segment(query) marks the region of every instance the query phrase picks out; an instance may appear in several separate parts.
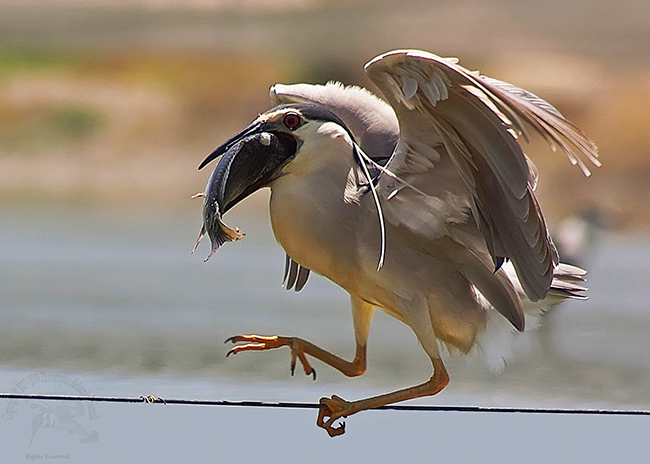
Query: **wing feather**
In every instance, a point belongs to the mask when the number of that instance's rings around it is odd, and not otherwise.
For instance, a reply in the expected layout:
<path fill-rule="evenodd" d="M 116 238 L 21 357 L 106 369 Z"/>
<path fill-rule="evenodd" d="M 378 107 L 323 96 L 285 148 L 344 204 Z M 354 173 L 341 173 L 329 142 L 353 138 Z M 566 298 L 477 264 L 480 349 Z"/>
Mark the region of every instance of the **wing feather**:
<path fill-rule="evenodd" d="M 403 188 L 395 195 L 394 181 L 385 175 L 386 196 L 390 195 L 389 203 L 398 203 L 400 196 L 428 195 L 446 202 L 451 194 L 459 207 L 471 211 L 496 266 L 506 257 L 512 261 L 525 293 L 533 301 L 544 298 L 549 290 L 558 261 L 557 251 L 551 241 L 541 209 L 534 193 L 538 172 L 522 150 L 521 139 L 529 141 L 528 128 L 540 134 L 554 150 L 559 149 L 588 176 L 585 159 L 598 167 L 597 147 L 574 125 L 565 119 L 557 109 L 532 93 L 510 84 L 469 71 L 457 65 L 457 60 L 442 58 L 422 51 L 402 50 L 387 53 L 374 59 L 365 66 L 368 76 L 380 89 L 396 113 L 400 127 L 400 139 L 387 168 L 414 189 Z M 403 216 L 410 213 L 397 207 L 386 207 L 386 219 L 391 223 L 413 224 L 412 231 L 434 237 L 446 233 L 446 226 L 458 220 L 458 208 L 438 208 L 437 227 L 427 227 Z"/>

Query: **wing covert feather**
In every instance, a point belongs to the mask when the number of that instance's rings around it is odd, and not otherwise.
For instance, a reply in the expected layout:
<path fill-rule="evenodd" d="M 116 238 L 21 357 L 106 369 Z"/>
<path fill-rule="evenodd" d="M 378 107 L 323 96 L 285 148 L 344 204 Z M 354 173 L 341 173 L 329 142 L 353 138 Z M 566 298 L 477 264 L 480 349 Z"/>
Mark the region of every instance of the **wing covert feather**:
<path fill-rule="evenodd" d="M 535 167 L 522 150 L 520 139 L 529 140 L 526 124 L 545 139 L 553 149 L 559 148 L 588 175 L 588 171 L 582 157 L 599 166 L 596 147 L 578 128 L 564 118 L 557 109 L 533 94 L 515 86 L 471 72 L 457 65 L 458 61 L 415 50 L 404 50 L 386 53 L 366 64 L 366 73 L 379 88 L 395 111 L 400 125 L 400 137 L 396 150 L 387 167 L 392 173 L 417 189 L 403 189 L 396 196 L 391 182 L 385 182 L 393 201 L 401 195 L 430 195 L 444 200 L 447 194 L 465 200 L 456 202 L 472 212 L 496 267 L 505 258 L 511 259 L 528 298 L 534 301 L 544 298 L 550 288 L 558 256 L 549 236 L 544 218 L 534 193 L 537 176 Z M 413 213 L 396 207 L 386 209 L 386 219 L 394 223 L 409 222 L 398 216 Z M 458 212 L 441 211 L 442 219 L 448 223 L 458 219 Z M 438 235 L 445 232 L 440 225 L 434 230 Z"/>

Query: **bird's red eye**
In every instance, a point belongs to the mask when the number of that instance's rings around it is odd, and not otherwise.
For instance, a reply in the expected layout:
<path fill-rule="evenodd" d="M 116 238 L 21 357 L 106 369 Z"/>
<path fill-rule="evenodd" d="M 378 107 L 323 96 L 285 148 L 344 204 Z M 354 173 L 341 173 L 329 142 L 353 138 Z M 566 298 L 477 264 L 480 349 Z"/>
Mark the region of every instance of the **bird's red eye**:
<path fill-rule="evenodd" d="M 299 116 L 294 113 L 290 113 L 284 116 L 283 122 L 286 127 L 291 130 L 295 129 L 299 126 L 301 121 Z"/>

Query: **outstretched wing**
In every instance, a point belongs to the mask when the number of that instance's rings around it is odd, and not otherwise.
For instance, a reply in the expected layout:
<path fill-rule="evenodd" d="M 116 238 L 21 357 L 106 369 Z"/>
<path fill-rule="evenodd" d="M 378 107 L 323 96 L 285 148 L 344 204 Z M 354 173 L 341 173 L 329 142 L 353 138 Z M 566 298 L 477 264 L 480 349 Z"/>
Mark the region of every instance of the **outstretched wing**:
<path fill-rule="evenodd" d="M 369 77 L 380 89 L 397 114 L 400 127 L 400 138 L 394 154 L 386 168 L 394 175 L 384 175 L 385 214 L 388 221 L 408 227 L 415 233 L 430 237 L 444 235 L 447 224 L 464 221 L 463 212 L 469 208 L 482 233 L 495 265 L 499 266 L 505 257 L 511 259 L 527 297 L 534 301 L 544 298 L 548 292 L 558 260 L 557 252 L 550 239 L 542 213 L 534 193 L 536 170 L 519 145 L 521 138 L 528 140 L 527 125 L 543 136 L 553 149 L 559 148 L 588 175 L 583 157 L 597 165 L 597 148 L 583 133 L 567 120 L 552 106 L 529 92 L 509 84 L 482 76 L 458 66 L 456 59 L 445 59 L 422 51 L 405 50 L 390 52 L 373 59 L 365 68 Z M 394 205 L 402 205 L 411 208 L 417 204 L 419 214 Z M 409 201 L 399 200 L 399 196 L 410 196 Z"/>

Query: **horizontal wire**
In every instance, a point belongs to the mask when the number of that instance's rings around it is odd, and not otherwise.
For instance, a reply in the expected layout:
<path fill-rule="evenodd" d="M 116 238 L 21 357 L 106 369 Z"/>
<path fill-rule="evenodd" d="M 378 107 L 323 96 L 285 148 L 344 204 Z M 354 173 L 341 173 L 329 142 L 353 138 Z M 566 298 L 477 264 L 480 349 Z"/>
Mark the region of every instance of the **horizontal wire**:
<path fill-rule="evenodd" d="M 165 399 L 151 395 L 135 397 L 88 396 L 66 395 L 28 394 L 0 393 L 0 399 L 79 401 L 127 403 L 154 403 L 192 405 L 275 408 L 296 409 L 319 409 L 320 405 L 316 403 L 285 402 L 244 401 L 185 399 Z M 644 416 L 650 416 L 650 410 L 581 409 L 543 408 L 493 407 L 469 406 L 426 405 L 385 405 L 373 409 L 377 410 L 461 412 L 521 413 L 534 414 L 597 415 Z"/>

